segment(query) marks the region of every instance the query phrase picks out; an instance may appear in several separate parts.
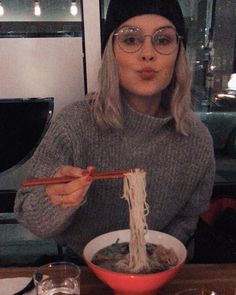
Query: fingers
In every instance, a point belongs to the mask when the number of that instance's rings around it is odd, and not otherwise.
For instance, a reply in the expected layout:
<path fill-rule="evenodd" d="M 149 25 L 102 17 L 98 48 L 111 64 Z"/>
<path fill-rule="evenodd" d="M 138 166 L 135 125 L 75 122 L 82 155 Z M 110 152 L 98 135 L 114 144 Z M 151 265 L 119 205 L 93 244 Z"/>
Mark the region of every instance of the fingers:
<path fill-rule="evenodd" d="M 92 181 L 90 174 L 96 169 L 93 167 L 88 165 L 87 169 L 82 169 L 77 167 L 67 166 L 63 166 L 56 172 L 55 177 L 68 176 L 72 176 L 79 177 L 74 180 L 66 184 L 59 184 L 51 185 L 46 187 L 46 191 L 51 201 L 55 205 L 59 205 L 63 208 L 71 207 L 79 205 L 83 200 L 88 189 Z"/>
<path fill-rule="evenodd" d="M 96 168 L 95 170 L 95 167 L 91 166 L 89 166 L 87 167 L 87 171 L 88 171 L 90 175 L 94 172 L 95 172 Z"/>
<path fill-rule="evenodd" d="M 77 167 L 69 166 L 62 166 L 56 173 L 54 176 L 56 177 L 69 176 L 81 177 L 82 176 L 91 175 L 94 171 L 95 173 L 95 167 L 93 166 L 88 166 L 87 169 L 82 169 Z"/>
<path fill-rule="evenodd" d="M 80 178 L 79 178 L 67 184 L 62 184 L 47 186 L 46 191 L 51 200 L 53 204 L 58 205 L 62 204 L 67 203 L 73 204 L 75 206 L 81 203 L 93 179 L 89 176 L 85 176 Z M 63 195 L 63 200 L 62 198 Z"/>
<path fill-rule="evenodd" d="M 60 203 L 59 205 L 63 208 L 73 207 L 78 205 L 79 204 L 83 201 L 88 189 L 89 189 L 89 185 L 83 188 L 82 188 L 79 194 L 77 192 L 70 195 L 65 195 L 60 198 Z"/>
<path fill-rule="evenodd" d="M 77 167 L 69 166 L 62 166 L 55 174 L 54 176 L 57 177 L 68 176 L 72 176 L 79 177 L 83 176 L 83 173 L 87 171 L 85 170 Z"/>
<path fill-rule="evenodd" d="M 50 195 L 68 195 L 73 193 L 74 192 L 75 192 L 81 188 L 90 184 L 92 180 L 92 178 L 88 175 L 89 176 L 85 176 L 79 177 L 72 181 L 66 184 L 62 184 L 48 185 L 46 189 L 46 192 Z"/>

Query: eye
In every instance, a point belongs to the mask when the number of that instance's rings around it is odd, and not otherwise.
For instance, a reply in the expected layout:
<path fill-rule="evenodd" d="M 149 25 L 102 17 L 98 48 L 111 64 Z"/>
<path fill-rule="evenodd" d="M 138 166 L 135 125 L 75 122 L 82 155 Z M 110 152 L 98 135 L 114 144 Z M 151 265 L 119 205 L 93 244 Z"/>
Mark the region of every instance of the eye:
<path fill-rule="evenodd" d="M 126 45 L 127 46 L 132 46 L 139 45 L 141 41 L 139 36 L 132 34 L 123 34 L 120 39 L 120 41 Z"/>
<path fill-rule="evenodd" d="M 154 43 L 157 45 L 162 46 L 166 46 L 172 43 L 173 43 L 173 36 L 163 35 L 158 35 L 154 36 Z"/>

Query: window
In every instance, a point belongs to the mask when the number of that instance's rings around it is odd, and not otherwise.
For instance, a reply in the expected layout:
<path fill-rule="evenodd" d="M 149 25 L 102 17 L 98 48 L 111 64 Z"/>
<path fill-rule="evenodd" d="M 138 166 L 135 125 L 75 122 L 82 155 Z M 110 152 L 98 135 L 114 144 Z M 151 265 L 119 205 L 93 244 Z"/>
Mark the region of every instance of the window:
<path fill-rule="evenodd" d="M 34 15 L 34 5 L 35 1 L 29 0 L 4 0 L 0 2 L 5 13 L 1 16 L 1 6 L 0 9 L 0 54 L 1 58 L 0 63 L 1 68 L 0 75 L 0 89 L 1 87 L 0 99 L 15 99 L 24 98 L 22 99 L 35 98 L 54 97 L 54 118 L 63 107 L 76 100 L 83 98 L 85 93 L 93 90 L 96 86 L 97 73 L 101 57 L 100 46 L 100 14 L 99 0 L 82 1 L 78 0 L 42 0 L 38 1 L 41 11 L 41 15 Z M 5 171 L 0 176 L 0 189 L 17 189 L 24 178 L 27 167 L 27 163 Z M 72 2 L 76 4 L 77 10 L 77 14 L 71 12 Z"/>
<path fill-rule="evenodd" d="M 67 104 L 83 97 L 86 90 L 86 71 L 84 53 L 84 37 L 82 15 L 82 5 L 81 1 L 76 1 L 77 9 L 77 14 L 72 15 L 70 9 L 71 1 L 65 0 L 42 0 L 38 1 L 41 11 L 41 15 L 35 15 L 35 1 L 29 0 L 2 0 L 0 10 L 0 70 L 0 104 L 4 103 L 4 99 L 11 99 L 14 104 L 23 100 L 23 104 L 28 104 L 28 98 L 37 98 L 54 97 L 54 117 Z M 1 234 L 0 239 L 1 265 L 30 264 L 42 254 L 57 255 L 56 243 L 51 240 L 42 241 L 19 224 L 0 224 L 0 230 Z M 0 212 L 0 220 L 11 219 L 13 214 L 4 213 L 4 207 L 9 208 L 13 205 L 8 202 L 20 185 L 21 181 L 25 178 L 28 162 L 26 161 L 4 171 L 0 175 L 0 193 L 3 201 Z M 13 117 L 11 122 L 4 122 L 1 126 L 1 134 L 10 127 L 15 129 L 12 124 L 15 119 L 17 125 L 17 116 Z M 33 113 L 31 110 L 29 115 L 31 118 Z M 29 138 L 35 137 L 30 133 Z M 15 112 L 11 107 L 11 112 Z M 40 118 L 44 114 L 40 113 Z M 18 131 L 18 140 L 20 140 Z"/>
<path fill-rule="evenodd" d="M 0 17 L 1 21 L 0 40 L 1 69 L 0 78 L 0 86 L 1 90 L 0 99 L 11 98 L 11 99 L 20 98 L 26 99 L 34 97 L 40 98 L 49 97 L 54 97 L 54 116 L 67 104 L 78 99 L 83 97 L 86 89 L 85 76 L 86 71 L 83 50 L 83 33 L 82 10 L 80 1 L 75 2 L 77 14 L 71 15 L 71 1 L 65 0 L 50 1 L 46 0 L 37 2 L 41 10 L 41 15 L 35 15 L 35 8 L 36 2 L 29 0 L 6 0 L 8 1 L 0 1 L 5 13 Z M 8 170 L 1 174 L 0 179 L 0 189 L 17 189 L 21 181 L 24 177 L 27 164 L 19 165 L 13 169 Z"/>

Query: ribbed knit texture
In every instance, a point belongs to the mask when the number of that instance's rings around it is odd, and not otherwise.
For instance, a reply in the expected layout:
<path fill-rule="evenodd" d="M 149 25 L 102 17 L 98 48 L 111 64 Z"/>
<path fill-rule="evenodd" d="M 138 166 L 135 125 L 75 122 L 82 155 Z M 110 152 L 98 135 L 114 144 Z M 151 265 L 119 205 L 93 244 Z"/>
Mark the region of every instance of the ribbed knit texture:
<path fill-rule="evenodd" d="M 121 169 L 142 168 L 147 172 L 147 198 L 150 208 L 150 213 L 147 218 L 149 229 L 159 230 L 174 235 L 185 243 L 195 230 L 199 214 L 207 210 L 215 175 L 215 164 L 211 137 L 206 127 L 193 116 L 189 120 L 190 132 L 189 136 L 180 135 L 175 131 L 173 119 L 169 117 L 162 119 L 138 113 L 126 105 L 124 110 L 125 118 L 123 129 L 103 131 L 97 126 L 92 117 L 88 101 L 79 101 L 65 108 L 52 124 L 31 160 L 28 177 L 45 177 L 52 176 L 61 165 L 70 165 L 85 168 L 89 165 L 95 166 L 98 171 Z M 88 241 L 100 234 L 119 229 L 129 228 L 128 211 L 128 206 L 125 200 L 121 198 L 123 192 L 122 179 L 115 180 L 101 180 L 93 182 L 87 194 L 85 204 L 76 208 L 62 209 L 58 206 L 52 205 L 43 187 L 33 187 L 20 189 L 17 194 L 15 205 L 15 212 L 17 219 L 36 235 L 42 238 L 55 238 L 58 242 L 71 248 L 77 253 L 81 253 L 83 248 Z"/>

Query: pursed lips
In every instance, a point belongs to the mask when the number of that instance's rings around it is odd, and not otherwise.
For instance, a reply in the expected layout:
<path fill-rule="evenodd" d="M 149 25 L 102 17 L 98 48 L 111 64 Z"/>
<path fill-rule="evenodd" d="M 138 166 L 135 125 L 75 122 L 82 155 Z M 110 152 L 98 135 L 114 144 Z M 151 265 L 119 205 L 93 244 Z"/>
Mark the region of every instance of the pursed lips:
<path fill-rule="evenodd" d="M 157 72 L 158 71 L 156 71 L 152 68 L 150 67 L 146 67 L 148 68 L 143 68 L 140 70 L 138 70 L 138 72 L 142 79 L 147 80 L 149 80 L 153 79 Z"/>

